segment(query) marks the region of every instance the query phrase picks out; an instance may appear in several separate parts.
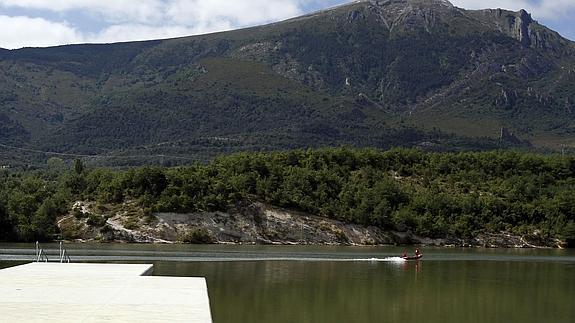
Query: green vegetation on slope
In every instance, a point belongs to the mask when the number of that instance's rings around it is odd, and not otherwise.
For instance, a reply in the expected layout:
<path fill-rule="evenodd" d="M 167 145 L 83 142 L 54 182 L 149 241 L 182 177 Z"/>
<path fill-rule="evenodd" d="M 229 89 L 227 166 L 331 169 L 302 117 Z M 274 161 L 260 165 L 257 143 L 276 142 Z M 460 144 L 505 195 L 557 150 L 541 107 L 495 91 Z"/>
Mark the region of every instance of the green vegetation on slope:
<path fill-rule="evenodd" d="M 480 232 L 499 232 L 532 233 L 537 230 L 544 236 L 571 238 L 575 223 L 575 159 L 571 157 L 538 155 L 518 152 L 456 153 L 429 153 L 416 150 L 397 149 L 388 151 L 365 149 L 336 148 L 316 150 L 299 150 L 270 153 L 242 153 L 217 159 L 209 164 L 174 168 L 137 168 L 126 170 L 86 169 L 77 161 L 73 170 L 60 175 L 57 167 L 41 172 L 16 173 L 2 172 L 0 184 L 0 231 L 4 239 L 17 240 L 49 239 L 57 232 L 55 221 L 58 216 L 66 214 L 74 201 L 87 200 L 116 204 L 135 200 L 148 211 L 179 212 L 225 211 L 239 202 L 260 201 L 276 206 L 310 213 L 346 222 L 377 226 L 389 230 L 410 231 L 426 237 L 471 237 Z"/>
<path fill-rule="evenodd" d="M 575 148 L 575 45 L 537 23 L 527 13 L 498 10 L 469 11 L 449 6 L 443 1 L 398 0 L 394 1 L 361 1 L 305 17 L 269 25 L 222 33 L 157 41 L 102 45 L 81 45 L 0 51 L 0 144 L 52 152 L 87 154 L 194 156 L 198 160 L 207 160 L 222 153 L 348 145 L 385 149 L 396 146 L 411 147 L 433 140 L 437 149 L 478 149 L 499 147 L 489 142 L 497 139 L 502 127 L 536 147 Z M 39 164 L 44 156 L 26 154 L 1 146 L 0 165 Z M 100 165 L 137 165 L 153 161 L 100 159 Z"/>

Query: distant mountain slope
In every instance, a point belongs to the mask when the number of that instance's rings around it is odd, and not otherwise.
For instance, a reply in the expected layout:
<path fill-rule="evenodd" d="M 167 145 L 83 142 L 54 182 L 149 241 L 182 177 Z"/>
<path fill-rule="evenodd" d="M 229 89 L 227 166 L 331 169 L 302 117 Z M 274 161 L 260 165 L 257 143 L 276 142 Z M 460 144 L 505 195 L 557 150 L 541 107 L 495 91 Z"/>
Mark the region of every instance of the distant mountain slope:
<path fill-rule="evenodd" d="M 528 13 L 499 10 L 470 11 L 457 8 L 442 0 L 388 0 L 384 1 L 363 1 L 270 25 L 222 33 L 167 40 L 103 45 L 80 45 L 0 51 L 0 145 L 79 154 L 173 155 L 205 158 L 228 151 L 339 145 L 387 147 L 397 145 L 421 145 L 438 148 L 498 148 L 501 132 L 509 144 L 526 143 L 546 147 L 575 147 L 575 47 L 573 43 L 534 21 Z M 37 153 L 0 147 L 0 159 L 5 163 L 47 159 Z M 103 163 L 121 163 L 116 160 L 101 159 Z"/>

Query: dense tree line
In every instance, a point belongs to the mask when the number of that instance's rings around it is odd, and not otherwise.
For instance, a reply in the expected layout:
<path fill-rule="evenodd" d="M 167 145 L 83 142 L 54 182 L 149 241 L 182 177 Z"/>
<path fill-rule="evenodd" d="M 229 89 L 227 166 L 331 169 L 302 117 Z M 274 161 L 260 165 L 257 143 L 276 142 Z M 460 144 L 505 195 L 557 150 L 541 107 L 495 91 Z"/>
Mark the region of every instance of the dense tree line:
<path fill-rule="evenodd" d="M 443 237 L 447 236 L 470 237 L 481 231 L 527 233 L 537 230 L 543 235 L 559 237 L 575 237 L 575 158 L 555 155 L 548 156 L 512 151 L 499 151 L 476 153 L 431 153 L 413 149 L 398 149 L 387 151 L 368 149 L 332 148 L 317 150 L 299 150 L 270 153 L 242 153 L 219 158 L 208 164 L 171 168 L 146 167 L 123 170 L 103 169 L 86 169 L 79 160 L 68 170 L 53 159 L 46 170 L 30 172 L 0 172 L 0 239 L 29 241 L 35 239 L 51 239 L 57 232 L 56 218 L 69 212 L 74 200 L 89 200 L 112 204 L 135 200 L 150 212 L 181 212 L 224 211 L 240 202 L 256 201 L 353 223 L 377 226 L 388 230 L 410 231 L 428 237 Z"/>

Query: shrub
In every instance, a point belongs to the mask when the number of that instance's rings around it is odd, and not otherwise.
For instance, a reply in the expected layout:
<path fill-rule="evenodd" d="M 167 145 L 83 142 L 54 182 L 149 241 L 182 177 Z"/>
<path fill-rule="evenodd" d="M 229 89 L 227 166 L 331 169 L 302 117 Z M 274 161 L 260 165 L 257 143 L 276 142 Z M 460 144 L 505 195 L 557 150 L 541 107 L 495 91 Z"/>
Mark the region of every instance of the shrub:
<path fill-rule="evenodd" d="M 185 243 L 196 244 L 208 244 L 213 242 L 213 239 L 208 230 L 204 228 L 194 228 L 190 230 L 181 235 L 180 240 Z"/>
<path fill-rule="evenodd" d="M 96 215 L 89 215 L 87 220 L 87 224 L 91 226 L 100 227 L 104 226 L 105 225 L 107 221 L 105 217 L 100 216 Z"/>

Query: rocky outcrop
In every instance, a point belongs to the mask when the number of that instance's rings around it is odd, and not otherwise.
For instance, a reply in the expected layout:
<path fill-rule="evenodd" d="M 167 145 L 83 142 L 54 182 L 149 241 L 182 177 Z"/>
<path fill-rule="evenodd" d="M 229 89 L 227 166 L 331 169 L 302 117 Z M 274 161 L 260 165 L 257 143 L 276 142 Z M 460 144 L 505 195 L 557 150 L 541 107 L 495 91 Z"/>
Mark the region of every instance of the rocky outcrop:
<path fill-rule="evenodd" d="M 397 31 L 401 30 L 416 31 L 420 30 L 428 33 L 442 22 L 442 15 L 454 12 L 455 8 L 449 1 L 445 0 L 369 0 L 371 6 L 369 11 L 376 14 L 385 25 L 389 31 Z"/>
<path fill-rule="evenodd" d="M 209 233 L 211 242 L 219 243 L 258 244 L 325 244 L 340 245 L 338 244 L 367 245 L 393 244 L 396 240 L 393 234 L 384 231 L 378 228 L 349 224 L 303 213 L 295 212 L 272 207 L 259 203 L 237 205 L 227 212 L 211 212 L 180 214 L 170 213 L 159 213 L 155 214 L 159 222 L 171 228 L 180 235 L 200 227 Z"/>
<path fill-rule="evenodd" d="M 531 47 L 532 43 L 530 32 L 530 26 L 533 22 L 531 15 L 524 10 L 520 10 L 516 17 L 510 15 L 509 20 L 509 29 L 513 36 L 520 41 L 522 45 L 526 47 Z"/>
<path fill-rule="evenodd" d="M 534 48 L 546 50 L 556 51 L 565 46 L 565 41 L 560 35 L 545 28 L 532 18 L 532 16 L 525 10 L 514 12 L 501 9 L 489 9 L 480 11 L 467 11 L 467 13 L 477 17 L 483 22 L 492 24 L 503 33 L 519 41 L 524 48 Z"/>
<path fill-rule="evenodd" d="M 169 243 L 180 242 L 231 244 L 326 245 L 408 245 L 412 244 L 430 246 L 487 247 L 524 248 L 555 247 L 559 246 L 559 241 L 535 233 L 528 236 L 518 236 L 507 233 L 484 233 L 468 239 L 454 237 L 439 239 L 421 237 L 409 232 L 386 231 L 377 227 L 352 224 L 299 212 L 274 207 L 260 203 L 245 203 L 237 205 L 226 212 L 168 213 L 142 214 L 143 210 L 132 202 L 117 206 L 105 206 L 90 202 L 77 202 L 74 213 L 62 218 L 58 224 L 66 239 L 70 240 L 112 242 L 149 243 Z"/>

